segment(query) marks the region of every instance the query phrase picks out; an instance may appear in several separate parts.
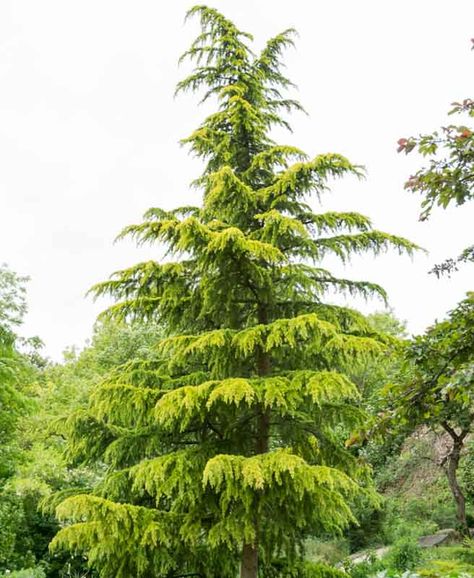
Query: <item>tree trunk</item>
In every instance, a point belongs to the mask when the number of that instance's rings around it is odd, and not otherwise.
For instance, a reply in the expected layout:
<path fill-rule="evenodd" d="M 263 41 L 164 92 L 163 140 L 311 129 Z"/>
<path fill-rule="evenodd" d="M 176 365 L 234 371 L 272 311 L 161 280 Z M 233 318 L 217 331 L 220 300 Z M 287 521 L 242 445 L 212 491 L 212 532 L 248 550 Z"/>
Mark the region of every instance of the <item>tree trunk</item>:
<path fill-rule="evenodd" d="M 451 492 L 453 496 L 456 506 L 456 516 L 459 528 L 462 534 L 469 535 L 469 531 L 466 516 L 465 497 L 462 490 L 459 485 L 457 478 L 457 472 L 459 464 L 462 446 L 463 446 L 462 442 L 456 442 L 455 440 L 452 450 L 448 456 L 445 470 Z"/>
<path fill-rule="evenodd" d="M 257 578 L 258 574 L 258 544 L 246 544 L 243 546 L 242 555 L 240 577 L 243 578 Z"/>
<path fill-rule="evenodd" d="M 254 523 L 256 538 L 253 544 L 244 544 L 242 550 L 240 578 L 258 578 L 258 567 L 259 563 L 258 548 L 259 522 L 257 513 Z M 257 436 L 255 450 L 256 455 L 268 452 L 269 448 L 270 420 L 270 412 L 263 405 L 258 408 L 256 431 Z M 257 361 L 257 371 L 259 376 L 264 376 L 269 374 L 271 370 L 271 362 L 268 353 L 261 351 Z M 266 325 L 268 322 L 266 311 L 262 310 L 259 313 L 259 322 Z"/>
<path fill-rule="evenodd" d="M 446 474 L 451 492 L 456 505 L 456 515 L 459 531 L 464 535 L 470 536 L 466 517 L 465 498 L 464 494 L 458 482 L 457 475 L 462 450 L 464 445 L 464 441 L 470 430 L 469 428 L 463 429 L 459 435 L 453 427 L 446 422 L 442 422 L 442 426 L 450 436 L 453 442 L 451 450 L 445 459 L 445 465 L 444 470 Z"/>

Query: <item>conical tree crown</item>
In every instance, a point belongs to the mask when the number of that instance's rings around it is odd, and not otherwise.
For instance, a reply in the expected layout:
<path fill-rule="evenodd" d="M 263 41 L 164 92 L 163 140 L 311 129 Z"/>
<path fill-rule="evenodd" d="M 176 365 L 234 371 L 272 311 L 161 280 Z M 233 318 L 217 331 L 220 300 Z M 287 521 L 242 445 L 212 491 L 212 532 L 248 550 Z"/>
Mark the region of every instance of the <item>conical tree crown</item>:
<path fill-rule="evenodd" d="M 324 303 L 327 290 L 385 297 L 382 287 L 368 282 L 337 278 L 320 265 L 326 255 L 335 255 L 346 262 L 354 253 L 378 253 L 390 248 L 409 252 L 415 247 L 404 239 L 373 230 L 369 219 L 356 213 L 316 213 L 307 202 L 309 197 L 327 192 L 329 178 L 361 174 L 361 170 L 339 154 L 323 154 L 311 159 L 294 147 L 275 144 L 270 135 L 273 126 L 288 126 L 281 113 L 302 107 L 283 94 L 292 83 L 281 73 L 281 53 L 294 42 L 292 29 L 268 41 L 261 53 L 255 56 L 248 45 L 252 38 L 215 10 L 198 5 L 188 13 L 201 19 L 201 33 L 184 56 L 195 63 L 195 71 L 178 85 L 178 90 L 201 90 L 219 106 L 184 142 L 205 162 L 204 174 L 193 183 L 202 191 L 202 205 L 168 211 L 149 209 L 142 224 L 130 226 L 121 233 L 142 242 L 166 245 L 169 259 L 161 263 L 147 261 L 120 272 L 94 288 L 97 295 L 111 294 L 117 301 L 106 315 L 158 321 L 168 336 L 158 345 L 158 361 L 130 365 L 109 377 L 94 393 L 88 412 L 70 417 L 66 425 L 72 455 L 78 459 L 103 460 L 109 470 L 94 494 L 71 497 L 59 506 L 59 517 L 72 522 L 58 534 L 54 546 L 83 550 L 102 577 L 171 576 L 193 572 L 206 577 L 235 577 L 238 568 L 258 567 L 263 577 L 279 557 L 295 567 L 307 534 L 340 532 L 353 519 L 349 501 L 363 490 L 366 470 L 342 443 L 364 417 L 357 405 L 358 391 L 342 370 L 358 358 L 377 354 L 383 347 L 382 340 L 356 311 Z"/>

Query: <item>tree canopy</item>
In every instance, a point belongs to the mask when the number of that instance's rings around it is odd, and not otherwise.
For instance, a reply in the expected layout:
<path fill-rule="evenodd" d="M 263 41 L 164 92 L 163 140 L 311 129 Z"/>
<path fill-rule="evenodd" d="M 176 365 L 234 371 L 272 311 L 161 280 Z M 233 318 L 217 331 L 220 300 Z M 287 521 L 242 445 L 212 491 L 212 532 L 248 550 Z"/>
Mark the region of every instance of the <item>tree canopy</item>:
<path fill-rule="evenodd" d="M 474 116 L 474 99 L 466 98 L 460 102 L 453 102 L 449 115 L 463 115 L 466 120 L 464 124 L 450 124 L 432 132 L 417 137 L 401 138 L 398 142 L 398 151 L 408 154 L 414 150 L 418 151 L 421 155 L 429 160 L 428 165 L 421 168 L 406 181 L 405 188 L 422 195 L 420 221 L 428 220 L 435 205 L 446 209 L 450 204 L 460 206 L 474 199 L 474 128 L 471 121 Z M 454 258 L 450 257 L 442 263 L 434 266 L 433 272 L 438 276 L 444 273 L 451 273 L 457 269 L 459 264 L 474 261 L 474 245 L 470 245 L 463 250 L 461 254 Z"/>
<path fill-rule="evenodd" d="M 108 318 L 150 320 L 162 327 L 165 337 L 157 346 L 157 358 L 129 364 L 110 374 L 93 393 L 90 407 L 69 417 L 70 455 L 79 460 L 104 463 L 106 477 L 94 491 L 67 498 L 56 510 L 65 524 L 53 542 L 54 547 L 84 552 L 102 577 L 202 575 L 208 577 L 234 577 L 239 566 L 242 578 L 270 575 L 278 564 L 297 566 L 302 557 L 303 539 L 309 534 L 341 532 L 354 518 L 349 504 L 356 495 L 372 493 L 365 465 L 343 443 L 366 417 L 356 403 L 359 391 L 341 369 L 351 361 L 377 355 L 384 347 L 384 338 L 355 310 L 326 303 L 327 291 L 387 297 L 379 284 L 336 277 L 322 265 L 328 254 L 347 262 L 354 254 L 369 253 L 378 255 L 389 249 L 408 254 L 416 247 L 405 239 L 373 229 L 369 218 L 354 212 L 314 212 L 308 197 L 323 198 L 331 178 L 362 175 L 362 170 L 340 154 L 327 153 L 311 158 L 295 147 L 277 144 L 270 138 L 273 127 L 290 127 L 283 114 L 302 108 L 284 93 L 293 85 L 282 72 L 281 53 L 293 44 L 294 31 L 290 29 L 269 40 L 258 55 L 250 47 L 251 37 L 214 9 L 196 5 L 187 15 L 199 17 L 202 31 L 182 58 L 195 63 L 194 71 L 178 85 L 177 91 L 198 91 L 218 106 L 183 143 L 205 163 L 203 174 L 192 183 L 202 194 L 202 205 L 169 210 L 150 208 L 141 224 L 128 226 L 121 235 L 133 237 L 139 243 L 159 243 L 167 247 L 167 260 L 141 263 L 119 272 L 94 288 L 95 295 L 112 295 L 117 301 L 105 314 Z"/>
<path fill-rule="evenodd" d="M 424 425 L 435 430 L 442 428 L 451 439 L 451 444 L 439 465 L 445 470 L 453 497 L 456 503 L 458 524 L 464 533 L 468 532 L 465 505 L 465 497 L 457 478 L 459 466 L 467 436 L 472 433 L 474 426 L 474 399 L 473 392 L 474 370 L 474 294 L 469 294 L 449 315 L 447 319 L 433 325 L 425 334 L 414 339 L 406 351 L 406 359 L 411 368 L 411 378 L 400 382 L 388 389 L 388 401 L 391 411 L 390 418 L 403 427 Z"/>
<path fill-rule="evenodd" d="M 0 479 L 6 477 L 11 473 L 14 461 L 15 451 L 11 443 L 18 417 L 27 410 L 28 402 L 21 390 L 21 381 L 27 368 L 26 359 L 17 351 L 17 336 L 15 332 L 16 327 L 21 324 L 23 317 L 26 312 L 25 289 L 26 278 L 21 277 L 9 269 L 6 265 L 1 265 L 0 270 Z"/>

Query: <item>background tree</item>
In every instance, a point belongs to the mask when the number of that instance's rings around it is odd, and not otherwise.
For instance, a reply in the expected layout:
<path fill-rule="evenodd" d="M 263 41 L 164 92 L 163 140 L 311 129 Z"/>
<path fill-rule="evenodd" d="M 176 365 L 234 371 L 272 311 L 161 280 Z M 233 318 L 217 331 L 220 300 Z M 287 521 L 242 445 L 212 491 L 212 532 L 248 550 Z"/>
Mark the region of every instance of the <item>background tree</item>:
<path fill-rule="evenodd" d="M 456 504 L 458 527 L 467 535 L 468 529 L 466 517 L 465 496 L 458 480 L 458 470 L 464 446 L 474 426 L 474 294 L 469 294 L 449 315 L 445 321 L 437 323 L 427 331 L 425 335 L 415 338 L 406 353 L 406 358 L 413 368 L 413 378 L 388 390 L 393 417 L 404 426 L 408 423 L 418 426 L 425 425 L 435 430 L 443 429 L 451 439 L 451 444 L 440 464 L 446 474 L 450 489 Z"/>
<path fill-rule="evenodd" d="M 30 404 L 34 404 L 34 410 L 18 417 L 12 436 L 15 459 L 0 499 L 0 544 L 0 570 L 28 569 L 32 574 L 37 571 L 45 578 L 63 578 L 71 576 L 92 577 L 94 572 L 86 568 L 83 557 L 62 553 L 53 555 L 48 552 L 48 544 L 60 528 L 54 515 L 54 507 L 61 498 L 91 488 L 103 476 L 100 462 L 92 467 L 75 467 L 64 454 L 64 439 L 62 433 L 62 421 L 73 411 L 79 412 L 86 407 L 90 390 L 109 372 L 117 367 L 134 360 L 152 358 L 151 343 L 155 344 L 159 330 L 152 325 L 109 323 L 96 324 L 91 342 L 79 353 L 74 347 L 66 351 L 64 362 L 59 364 L 48 363 L 23 383 L 24 393 Z"/>
<path fill-rule="evenodd" d="M 474 127 L 471 122 L 474 115 L 474 100 L 467 98 L 460 102 L 453 102 L 449 115 L 457 114 L 466 116 L 466 124 L 450 124 L 429 134 L 421 135 L 417 137 L 403 138 L 398 141 L 398 151 L 408 153 L 415 150 L 429 159 L 429 164 L 422 168 L 409 178 L 405 185 L 407 189 L 420 193 L 423 197 L 420 218 L 423 221 L 428 219 L 434 206 L 438 205 L 445 209 L 451 202 L 458 206 L 474 199 Z M 433 272 L 438 275 L 455 271 L 460 263 L 474 261 L 474 245 L 470 245 L 456 258 L 449 258 L 444 262 L 434 267 Z"/>
<path fill-rule="evenodd" d="M 349 364 L 343 370 L 357 386 L 361 396 L 359 403 L 367 414 L 367 418 L 364 430 L 370 431 L 387 407 L 384 395 L 385 385 L 400 376 L 403 370 L 403 351 L 407 333 L 406 324 L 395 316 L 391 309 L 375 312 L 367 316 L 367 321 L 378 333 L 386 335 L 387 345 L 383 352 L 371 358 L 357 360 Z M 360 456 L 370 464 L 378 492 L 382 488 L 380 482 L 380 475 L 384 473 L 388 463 L 392 462 L 399 453 L 403 443 L 413 429 L 407 427 L 405 431 L 385 431 L 384 435 L 366 439 L 365 432 L 356 432 L 346 443 L 360 452 Z M 357 524 L 351 524 L 344 534 L 347 539 L 350 553 L 380 545 L 384 537 L 384 527 L 386 516 L 386 502 L 373 504 L 363 496 L 355 505 Z"/>
<path fill-rule="evenodd" d="M 15 452 L 11 443 L 13 438 L 17 418 L 27 410 L 28 403 L 21 390 L 22 377 L 27 368 L 26 361 L 17 350 L 17 337 L 15 330 L 21 323 L 26 310 L 25 293 L 25 283 L 27 279 L 19 276 L 3 264 L 0 268 L 0 478 L 6 478 L 11 473 L 15 459 Z"/>
<path fill-rule="evenodd" d="M 27 278 L 17 275 L 4 264 L 0 268 L 0 571 L 14 568 L 25 562 L 31 561 L 31 542 L 23 531 L 25 527 L 25 519 L 17 497 L 8 488 L 8 484 L 21 458 L 21 453 L 16 435 L 17 427 L 21 418 L 30 412 L 32 405 L 26 393 L 27 385 L 33 378 L 35 371 L 29 358 L 18 350 L 18 339 L 16 331 L 26 313 L 25 286 Z"/>
<path fill-rule="evenodd" d="M 449 204 L 461 205 L 474 198 L 474 173 L 473 169 L 474 159 L 474 134 L 472 128 L 465 124 L 455 125 L 451 124 L 431 133 L 417 137 L 404 138 L 399 140 L 399 152 L 403 151 L 407 154 L 416 149 L 420 154 L 430 159 L 429 165 L 421 169 L 407 181 L 406 187 L 423 195 L 421 220 L 428 219 L 435 204 L 445 209 Z M 460 102 L 453 102 L 449 114 L 465 114 L 469 122 L 474 115 L 474 102 L 471 98 Z"/>
<path fill-rule="evenodd" d="M 110 317 L 151 319 L 160 325 L 168 337 L 159 344 L 160 360 L 132 365 L 112 374 L 93 394 L 90 409 L 69 419 L 70 451 L 87 460 L 104 459 L 108 469 L 103 483 L 92 493 L 69 498 L 58 507 L 59 518 L 70 523 L 56 537 L 53 546 L 85 551 L 102 577 L 199 575 L 209 577 L 234 577 L 239 567 L 242 578 L 276 574 L 297 573 L 304 538 L 310 533 L 339 532 L 353 519 L 349 501 L 363 491 L 369 492 L 366 467 L 342 443 L 365 415 L 354 403 L 358 396 L 357 387 L 338 369 L 351 360 L 372 355 L 383 348 L 379 335 L 357 312 L 323 302 L 328 289 L 385 297 L 384 289 L 372 283 L 337 278 L 321 266 L 325 255 L 335 255 L 346 262 L 353 253 L 380 253 L 390 248 L 409 253 L 414 246 L 404 239 L 374 230 L 368 218 L 356 213 L 316 213 L 306 202 L 307 196 L 326 193 L 328 179 L 362 172 L 341 155 L 325 153 L 310 160 L 299 148 L 274 144 L 269 133 L 274 126 L 289 126 L 280 113 L 302 108 L 281 92 L 292 84 L 281 72 L 281 51 L 292 44 L 292 29 L 268 41 L 261 53 L 254 55 L 248 44 L 252 38 L 216 11 L 199 5 L 188 13 L 200 17 L 201 33 L 184 56 L 197 63 L 194 72 L 178 85 L 178 91 L 204 89 L 204 99 L 217 99 L 218 107 L 185 142 L 206 163 L 204 174 L 193 183 L 203 192 L 203 205 L 172 210 L 149 209 L 143 223 L 124 230 L 140 243 L 161 243 L 167 246 L 170 261 L 141 263 L 118 273 L 95 289 L 97 295 L 111 294 L 119 301 L 107 312 Z"/>
<path fill-rule="evenodd" d="M 465 505 L 465 496 L 458 483 L 457 472 L 466 438 L 471 431 L 474 415 L 471 390 L 473 385 L 473 297 L 471 292 L 449 315 L 448 319 L 431 327 L 424 336 L 416 338 L 408 350 L 407 357 L 415 365 L 415 376 L 403 386 L 395 403 L 396 411 L 416 425 L 422 424 L 443 428 L 452 440 L 452 445 L 441 465 L 445 469 L 452 494 L 456 503 L 458 523 L 463 532 L 467 532 Z M 405 186 L 423 196 L 420 220 L 428 219 L 435 204 L 444 208 L 451 204 L 462 205 L 474 198 L 474 128 L 468 124 L 451 124 L 430 134 L 400 139 L 398 151 L 408 153 L 415 150 L 430 160 L 429 164 L 410 177 Z M 433 268 L 433 272 L 438 275 L 455 271 L 461 262 L 474 261 L 474 245 L 468 247 L 455 259 L 451 258 Z M 470 122 L 474 116 L 474 101 L 468 97 L 461 102 L 453 102 L 450 114 L 464 114 Z"/>
<path fill-rule="evenodd" d="M 15 272 L 10 270 L 6 264 L 0 265 L 0 324 L 5 329 L 12 330 L 22 323 L 25 314 L 27 310 L 26 301 L 26 283 L 29 278 L 20 276 Z"/>

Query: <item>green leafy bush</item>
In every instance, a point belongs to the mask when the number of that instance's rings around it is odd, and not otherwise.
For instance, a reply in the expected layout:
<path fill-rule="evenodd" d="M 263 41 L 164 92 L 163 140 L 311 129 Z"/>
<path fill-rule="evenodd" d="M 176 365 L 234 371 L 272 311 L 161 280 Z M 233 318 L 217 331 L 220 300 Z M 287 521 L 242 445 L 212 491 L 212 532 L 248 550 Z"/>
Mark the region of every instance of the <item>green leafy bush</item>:
<path fill-rule="evenodd" d="M 382 531 L 382 538 L 386 544 L 393 544 L 405 539 L 410 538 L 414 543 L 421 535 L 428 535 L 437 531 L 440 526 L 433 518 L 439 514 L 439 507 L 438 501 L 435 502 L 415 497 L 405 498 L 401 497 L 387 499 L 385 503 L 385 513 Z M 452 509 L 450 499 L 448 501 L 450 512 Z M 443 527 L 450 527 L 450 524 L 444 525 L 443 523 Z"/>
<path fill-rule="evenodd" d="M 387 563 L 390 569 L 392 569 L 403 572 L 409 570 L 414 570 L 419 565 L 423 558 L 422 550 L 418 543 L 409 538 L 405 538 L 398 541 L 392 548 L 387 557 Z"/>
<path fill-rule="evenodd" d="M 22 499 L 18 496 L 8 491 L 5 491 L 0 494 L 0 572 L 9 569 L 15 569 L 24 565 L 36 564 L 32 550 L 34 546 L 32 536 L 29 535 L 28 529 L 27 517 Z"/>
<path fill-rule="evenodd" d="M 471 578 L 474 574 L 474 565 L 468 564 L 464 562 L 456 560 L 432 560 L 425 566 L 418 569 L 419 575 L 425 578 Z"/>
<path fill-rule="evenodd" d="M 263 574 L 265 578 L 348 578 L 347 574 L 343 571 L 324 563 L 305 562 L 301 563 L 295 563 L 290 565 L 284 560 L 280 561 L 275 561 L 270 568 L 266 568 Z"/>
<path fill-rule="evenodd" d="M 305 550 L 307 560 L 313 562 L 319 562 L 326 563 L 330 565 L 334 565 L 341 561 L 349 555 L 349 545 L 347 541 L 342 539 L 336 540 L 324 540 L 310 539 L 306 544 Z"/>
<path fill-rule="evenodd" d="M 384 529 L 387 513 L 385 507 L 377 507 L 366 498 L 361 498 L 354 508 L 354 512 L 358 523 L 352 525 L 346 530 L 345 535 L 348 543 L 350 554 L 361 550 L 378 547 L 385 543 Z"/>
<path fill-rule="evenodd" d="M 466 454 L 463 459 L 460 466 L 460 483 L 461 483 L 467 498 L 472 502 L 474 502 L 474 443 L 471 442 L 467 444 L 467 450 Z"/>
<path fill-rule="evenodd" d="M 432 558 L 438 560 L 453 560 L 469 564 L 474 566 L 474 547 L 453 546 L 449 547 L 437 548 L 435 551 L 434 549 Z"/>
<path fill-rule="evenodd" d="M 377 574 L 385 572 L 387 568 L 385 562 L 379 559 L 373 554 L 369 554 L 366 560 L 358 563 L 354 563 L 349 559 L 345 560 L 342 565 L 344 572 L 352 578 L 368 578 Z"/>
<path fill-rule="evenodd" d="M 326 564 L 320 563 L 308 562 L 304 564 L 303 570 L 303 574 L 302 578 L 347 578 L 346 573 L 336 568 L 330 566 Z"/>

